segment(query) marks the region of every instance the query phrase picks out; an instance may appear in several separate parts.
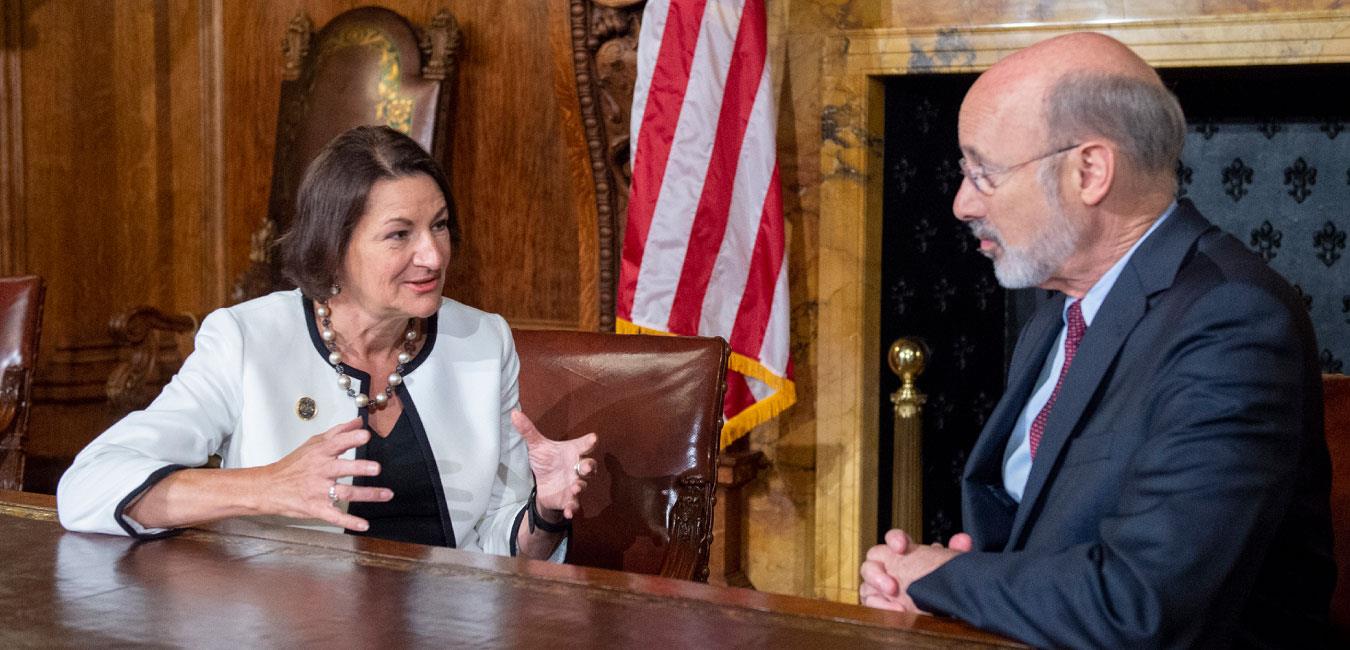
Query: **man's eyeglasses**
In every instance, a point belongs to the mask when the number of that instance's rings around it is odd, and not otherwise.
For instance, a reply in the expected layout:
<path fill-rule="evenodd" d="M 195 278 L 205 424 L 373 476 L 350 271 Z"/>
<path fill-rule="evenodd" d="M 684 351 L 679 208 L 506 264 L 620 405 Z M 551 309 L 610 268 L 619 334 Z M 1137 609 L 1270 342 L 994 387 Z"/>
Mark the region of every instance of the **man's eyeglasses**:
<path fill-rule="evenodd" d="M 997 186 L 992 179 L 993 176 L 1004 175 L 1031 163 L 1062 153 L 1066 152 L 1078 147 L 1081 143 L 1071 145 L 1039 155 L 1016 164 L 999 168 L 993 168 L 977 164 L 969 164 L 965 158 L 958 159 L 960 170 L 978 191 L 986 195 L 992 195 Z"/>

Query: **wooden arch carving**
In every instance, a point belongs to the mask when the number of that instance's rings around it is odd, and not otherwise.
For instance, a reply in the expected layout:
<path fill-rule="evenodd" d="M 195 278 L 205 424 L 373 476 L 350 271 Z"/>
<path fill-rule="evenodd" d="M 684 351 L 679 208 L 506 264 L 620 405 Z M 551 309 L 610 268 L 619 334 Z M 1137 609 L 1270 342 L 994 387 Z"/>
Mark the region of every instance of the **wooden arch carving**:
<path fill-rule="evenodd" d="M 598 244 L 598 264 L 597 285 L 601 330 L 613 331 L 615 316 L 615 299 L 625 218 L 631 180 L 630 153 L 630 113 L 636 74 L 636 51 L 644 0 L 569 0 L 569 13 L 572 62 L 586 146 L 586 155 L 594 188 Z"/>

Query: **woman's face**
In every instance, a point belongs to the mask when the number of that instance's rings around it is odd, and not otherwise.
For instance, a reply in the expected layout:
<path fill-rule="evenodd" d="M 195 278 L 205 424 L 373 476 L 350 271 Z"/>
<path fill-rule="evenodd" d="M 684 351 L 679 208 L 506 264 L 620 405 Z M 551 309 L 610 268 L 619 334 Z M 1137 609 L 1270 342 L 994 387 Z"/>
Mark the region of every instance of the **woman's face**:
<path fill-rule="evenodd" d="M 343 296 L 352 300 L 372 318 L 385 319 L 429 316 L 439 309 L 451 248 L 450 233 L 446 201 L 435 181 L 424 173 L 411 176 L 377 181 L 368 195 L 365 212 L 354 227 L 338 276 Z"/>

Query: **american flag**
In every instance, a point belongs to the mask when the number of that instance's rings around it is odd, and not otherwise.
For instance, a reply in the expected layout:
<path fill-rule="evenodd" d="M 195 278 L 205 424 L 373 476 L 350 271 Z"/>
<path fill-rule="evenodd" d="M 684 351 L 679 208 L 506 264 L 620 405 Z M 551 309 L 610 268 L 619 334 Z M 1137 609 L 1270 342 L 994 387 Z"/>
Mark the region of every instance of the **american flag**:
<path fill-rule="evenodd" d="M 725 446 L 795 402 L 789 347 L 789 302 L 779 170 L 776 158 L 776 111 L 767 52 L 765 0 L 651 0 L 646 6 L 639 38 L 632 118 L 632 180 L 619 284 L 617 329 L 621 332 L 722 336 L 732 347 L 721 444 Z"/>

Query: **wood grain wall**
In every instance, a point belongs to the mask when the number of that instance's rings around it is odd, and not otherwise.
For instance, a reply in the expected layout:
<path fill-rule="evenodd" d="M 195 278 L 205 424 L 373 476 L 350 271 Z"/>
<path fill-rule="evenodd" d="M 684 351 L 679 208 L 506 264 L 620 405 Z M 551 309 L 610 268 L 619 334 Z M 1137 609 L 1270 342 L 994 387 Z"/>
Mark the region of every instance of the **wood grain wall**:
<path fill-rule="evenodd" d="M 28 449 L 33 468 L 29 488 L 49 489 L 63 463 L 118 416 L 104 403 L 104 383 L 119 357 L 107 333 L 111 316 L 143 303 L 174 312 L 202 313 L 226 303 L 227 292 L 247 264 L 251 237 L 266 213 L 282 66 L 281 43 L 289 19 L 304 10 L 319 28 L 339 13 L 367 3 L 348 0 L 279 0 L 263 3 L 210 0 L 3 0 L 4 47 L 0 63 L 0 274 L 38 273 L 48 281 L 47 306 Z M 535 1 L 397 0 L 381 3 L 421 26 L 443 7 L 455 14 L 464 36 L 455 88 L 448 169 L 465 236 L 451 263 L 447 295 L 507 317 L 515 325 L 592 329 L 598 321 L 595 293 L 583 286 L 594 282 L 595 251 L 584 240 L 595 228 L 585 198 L 574 195 L 560 119 L 551 28 L 564 29 L 556 4 Z"/>

